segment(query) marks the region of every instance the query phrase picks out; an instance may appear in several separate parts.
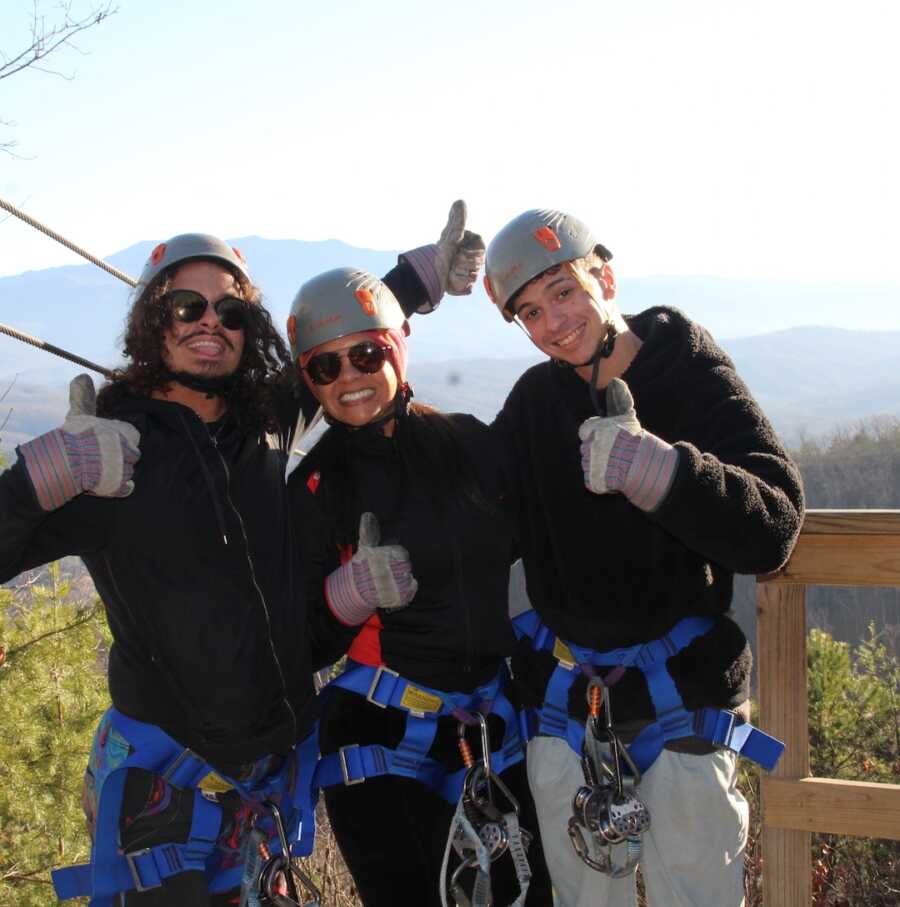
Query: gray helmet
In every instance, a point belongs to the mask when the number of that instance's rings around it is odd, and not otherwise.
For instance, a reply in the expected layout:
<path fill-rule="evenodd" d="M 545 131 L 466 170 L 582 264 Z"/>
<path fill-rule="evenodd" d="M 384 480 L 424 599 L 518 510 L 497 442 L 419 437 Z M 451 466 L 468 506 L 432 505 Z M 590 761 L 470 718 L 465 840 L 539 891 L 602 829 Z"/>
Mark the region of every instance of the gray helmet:
<path fill-rule="evenodd" d="M 288 320 L 288 332 L 292 357 L 295 361 L 304 353 L 323 343 L 358 332 L 382 329 L 404 329 L 408 334 L 408 325 L 401 306 L 392 292 L 380 279 L 365 271 L 349 267 L 342 267 L 325 272 L 304 283 L 294 298 Z"/>
<path fill-rule="evenodd" d="M 533 209 L 520 215 L 506 225 L 494 238 L 487 248 L 484 283 L 487 293 L 507 321 L 512 321 L 515 315 L 506 308 L 509 300 L 531 280 L 552 266 L 584 257 L 598 244 L 591 231 L 583 222 L 568 214 L 552 209 Z"/>
<path fill-rule="evenodd" d="M 208 258 L 221 261 L 233 266 L 250 281 L 250 277 L 246 261 L 238 249 L 229 245 L 224 241 L 211 235 L 198 233 L 179 234 L 154 247 L 141 273 L 136 291 L 139 295 L 163 270 L 177 264 L 194 259 Z"/>

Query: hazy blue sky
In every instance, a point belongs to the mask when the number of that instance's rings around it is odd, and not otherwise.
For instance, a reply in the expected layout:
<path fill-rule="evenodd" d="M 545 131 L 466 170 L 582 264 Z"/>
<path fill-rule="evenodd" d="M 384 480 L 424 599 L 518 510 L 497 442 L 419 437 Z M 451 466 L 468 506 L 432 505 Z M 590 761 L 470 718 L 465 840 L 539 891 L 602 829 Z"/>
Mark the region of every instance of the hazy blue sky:
<path fill-rule="evenodd" d="M 85 54 L 60 53 L 52 64 L 77 76 L 71 82 L 33 71 L 0 82 L 0 118 L 16 123 L 0 135 L 17 139 L 22 160 L 0 155 L 0 194 L 102 256 L 135 242 L 190 230 L 307 239 L 339 238 L 370 248 L 399 248 L 435 239 L 452 199 L 467 198 L 472 226 L 487 235 L 526 207 L 562 207 L 587 220 L 614 251 L 621 275 L 704 274 L 900 284 L 897 219 L 900 202 L 898 115 L 900 5 L 895 2 L 815 0 L 633 0 L 455 1 L 263 0 L 242 4 L 207 0 L 121 0 L 119 13 L 78 41 Z M 0 275 L 75 261 L 74 256 L 15 220 L 0 223 Z M 32 0 L 1 0 L 0 49 L 10 53 L 24 43 Z M 89 0 L 73 0 L 74 12 L 89 8 Z"/>

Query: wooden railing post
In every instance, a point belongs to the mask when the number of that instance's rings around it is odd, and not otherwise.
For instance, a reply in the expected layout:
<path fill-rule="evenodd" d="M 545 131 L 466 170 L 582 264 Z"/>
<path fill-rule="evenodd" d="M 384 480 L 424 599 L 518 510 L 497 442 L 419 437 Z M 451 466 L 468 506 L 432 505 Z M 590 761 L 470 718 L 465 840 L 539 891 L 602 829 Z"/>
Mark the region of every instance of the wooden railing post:
<path fill-rule="evenodd" d="M 800 779 L 809 775 L 805 586 L 768 584 L 761 582 L 757 587 L 758 680 L 761 728 L 785 742 L 785 752 L 772 775 L 778 778 Z M 764 778 L 761 786 L 762 812 L 763 897 L 765 907 L 804 907 L 811 903 L 811 836 L 809 832 L 766 826 L 766 783 Z"/>

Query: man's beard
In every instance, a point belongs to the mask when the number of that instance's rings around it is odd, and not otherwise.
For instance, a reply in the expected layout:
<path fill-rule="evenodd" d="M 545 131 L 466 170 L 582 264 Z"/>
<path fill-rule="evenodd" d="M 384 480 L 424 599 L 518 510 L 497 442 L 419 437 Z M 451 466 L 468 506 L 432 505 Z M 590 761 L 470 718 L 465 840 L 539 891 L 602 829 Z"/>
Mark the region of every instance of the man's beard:
<path fill-rule="evenodd" d="M 186 372 L 168 370 L 167 379 L 174 381 L 188 388 L 205 394 L 209 397 L 224 397 L 237 384 L 240 368 L 223 375 L 202 375 Z"/>

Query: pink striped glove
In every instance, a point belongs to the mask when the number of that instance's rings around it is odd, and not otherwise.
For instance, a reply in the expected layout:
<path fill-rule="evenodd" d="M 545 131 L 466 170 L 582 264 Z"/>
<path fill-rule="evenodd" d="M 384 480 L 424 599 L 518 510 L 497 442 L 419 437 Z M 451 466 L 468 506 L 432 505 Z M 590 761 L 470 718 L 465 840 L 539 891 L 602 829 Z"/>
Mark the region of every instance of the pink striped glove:
<path fill-rule="evenodd" d="M 607 417 L 590 417 L 579 428 L 583 471 L 587 488 L 597 494 L 622 492 L 636 507 L 651 513 L 660 506 L 669 491 L 678 465 L 678 454 L 675 448 L 653 434 L 643 430 L 636 416 L 632 395 L 626 383 L 617 377 L 610 382 L 606 392 Z"/>
<path fill-rule="evenodd" d="M 96 395 L 92 379 L 83 373 L 70 382 L 70 408 L 63 425 L 17 448 L 43 510 L 51 512 L 83 492 L 105 497 L 124 497 L 131 494 L 135 484 L 131 481 L 134 465 L 140 457 L 139 448 L 140 435 L 134 425 L 121 421 L 96 418 Z"/>
<path fill-rule="evenodd" d="M 374 513 L 366 512 L 361 515 L 357 551 L 349 561 L 331 573 L 325 580 L 326 599 L 334 615 L 345 625 L 356 626 L 366 621 L 378 609 L 392 611 L 407 607 L 415 595 L 418 587 L 412 572 L 408 552 L 401 545 L 379 545 L 380 529 Z"/>
<path fill-rule="evenodd" d="M 451 207 L 446 225 L 437 243 L 424 246 L 403 253 L 400 257 L 413 267 L 426 290 L 428 303 L 419 308 L 419 314 L 426 314 L 437 308 L 444 293 L 457 296 L 470 294 L 485 259 L 485 243 L 480 235 L 465 229 L 467 214 L 466 203 L 458 199 Z"/>

